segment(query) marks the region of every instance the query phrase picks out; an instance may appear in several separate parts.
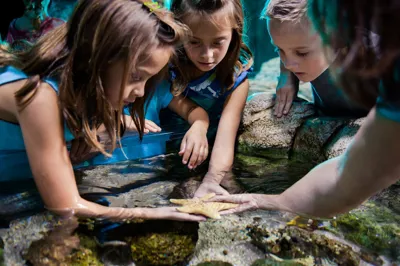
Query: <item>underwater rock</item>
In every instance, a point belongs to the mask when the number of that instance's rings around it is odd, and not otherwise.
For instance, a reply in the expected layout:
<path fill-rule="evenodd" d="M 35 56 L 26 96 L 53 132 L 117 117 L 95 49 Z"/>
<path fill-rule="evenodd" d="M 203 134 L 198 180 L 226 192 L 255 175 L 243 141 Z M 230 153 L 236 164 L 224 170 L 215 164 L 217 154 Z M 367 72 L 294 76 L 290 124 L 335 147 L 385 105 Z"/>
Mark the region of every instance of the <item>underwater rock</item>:
<path fill-rule="evenodd" d="M 129 241 L 132 253 L 132 257 L 136 265 L 168 265 L 185 264 L 195 248 L 195 242 L 192 235 L 183 235 L 171 232 L 167 233 L 156 233 L 143 236 L 134 237 Z"/>
<path fill-rule="evenodd" d="M 283 266 L 305 266 L 314 265 L 314 261 L 313 257 L 310 256 L 305 258 L 295 259 L 282 259 L 278 257 L 273 255 L 269 255 L 270 259 L 261 259 L 254 262 L 251 266 L 276 266 L 280 265 Z"/>
<path fill-rule="evenodd" d="M 100 261 L 99 257 L 99 251 L 98 253 L 99 248 L 97 242 L 93 239 L 87 236 L 79 235 L 80 243 L 79 247 L 65 259 L 65 265 L 78 266 L 103 266 L 104 264 Z"/>
<path fill-rule="evenodd" d="M 274 99 L 273 95 L 266 93 L 260 93 L 252 96 L 250 100 L 246 104 L 243 115 L 243 130 L 239 137 L 239 151 L 248 154 L 277 158 L 288 158 L 294 139 L 297 130 L 306 119 L 314 114 L 314 107 L 310 104 L 304 101 L 297 102 L 293 102 L 290 113 L 283 118 L 276 118 L 273 113 Z"/>
<path fill-rule="evenodd" d="M 197 266 L 234 266 L 230 263 L 221 261 L 210 261 L 208 262 L 203 262 L 196 265 Z"/>
<path fill-rule="evenodd" d="M 275 229 L 271 229 L 261 225 L 257 224 L 248 226 L 249 234 L 253 240 L 254 244 L 262 248 L 265 252 L 270 253 L 282 259 L 290 260 L 297 259 L 305 259 L 311 257 L 313 258 L 313 264 L 319 264 L 319 261 L 326 260 L 339 265 L 359 265 L 362 260 L 360 254 L 355 251 L 351 246 L 338 241 L 323 234 L 312 232 L 295 227 L 288 227 Z M 383 264 L 382 260 L 379 264 Z"/>
<path fill-rule="evenodd" d="M 77 219 L 60 220 L 53 230 L 49 231 L 42 239 L 32 242 L 27 252 L 23 257 L 33 265 L 47 265 L 51 266 L 56 265 L 68 265 L 66 262 L 67 256 L 71 254 L 72 250 L 79 248 L 79 239 L 77 236 L 73 235 L 73 231 L 77 228 L 78 224 Z"/>
<path fill-rule="evenodd" d="M 3 235 L 2 233 L 2 238 L 4 242 L 4 255 L 5 265 L 24 265 L 26 260 L 21 256 L 26 253 L 32 242 L 37 241 L 41 239 L 50 231 L 54 228 L 60 220 L 59 218 L 47 212 L 46 213 L 38 214 L 30 217 L 17 220 L 11 222 L 9 227 Z"/>

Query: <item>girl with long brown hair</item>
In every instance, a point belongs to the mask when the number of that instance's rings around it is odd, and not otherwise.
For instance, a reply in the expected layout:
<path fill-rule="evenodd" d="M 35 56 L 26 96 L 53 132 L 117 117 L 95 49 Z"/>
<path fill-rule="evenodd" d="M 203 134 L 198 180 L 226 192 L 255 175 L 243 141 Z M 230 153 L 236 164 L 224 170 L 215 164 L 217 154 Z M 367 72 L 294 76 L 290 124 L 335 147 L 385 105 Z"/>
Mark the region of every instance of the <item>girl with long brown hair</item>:
<path fill-rule="evenodd" d="M 145 218 L 150 219 L 173 219 L 198 221 L 204 218 L 176 212 L 174 207 L 153 209 L 141 208 L 117 208 L 105 207 L 85 200 L 79 195 L 65 141 L 80 137 L 88 144 L 107 155 L 115 148 L 116 140 L 123 134 L 124 123 L 121 119 L 123 106 L 131 103 L 131 116 L 139 132 L 143 134 L 144 123 L 143 104 L 147 96 L 155 86 L 176 45 L 185 34 L 183 27 L 175 22 L 169 12 L 151 8 L 140 0 L 81 0 L 77 5 L 68 23 L 59 27 L 42 38 L 27 51 L 14 54 L 5 46 L 0 47 L 0 150 L 26 150 L 35 183 L 47 208 L 59 214 L 74 214 L 78 216 L 103 217 L 117 219 Z M 99 143 L 96 132 L 100 125 L 104 126 L 112 144 L 111 150 L 107 150 Z M 0 172 L 10 167 L 7 152 L 1 163 Z M 8 171 L 12 178 L 20 178 L 13 171 Z M 1 179 L 10 177 L 2 174 Z"/>
<path fill-rule="evenodd" d="M 244 43 L 243 39 L 244 17 L 241 0 L 173 0 L 171 8 L 177 19 L 188 26 L 192 32 L 189 39 L 177 53 L 171 64 L 171 78 L 172 90 L 175 95 L 182 95 L 190 99 L 207 111 L 212 122 L 217 131 L 208 171 L 203 180 L 202 184 L 194 195 L 200 197 L 210 192 L 221 194 L 228 193 L 219 185 L 233 164 L 235 141 L 243 109 L 247 98 L 249 87 L 247 76 L 252 63 L 252 55 L 249 49 Z M 182 149 L 183 163 L 188 165 L 191 169 L 195 168 L 198 158 L 208 157 L 208 149 L 201 150 L 199 155 L 194 156 L 184 152 L 184 146 Z M 168 118 L 169 123 L 180 123 L 177 119 Z"/>

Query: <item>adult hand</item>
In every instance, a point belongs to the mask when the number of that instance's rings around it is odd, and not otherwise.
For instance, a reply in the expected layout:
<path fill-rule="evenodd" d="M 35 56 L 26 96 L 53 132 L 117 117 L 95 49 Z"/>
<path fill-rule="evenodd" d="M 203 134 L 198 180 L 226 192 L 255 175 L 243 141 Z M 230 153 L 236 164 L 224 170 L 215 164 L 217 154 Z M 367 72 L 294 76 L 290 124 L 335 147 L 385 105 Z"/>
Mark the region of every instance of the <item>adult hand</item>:
<path fill-rule="evenodd" d="M 262 195 L 256 194 L 237 194 L 233 195 L 226 195 L 218 196 L 218 195 L 210 199 L 209 201 L 216 202 L 223 202 L 239 204 L 239 206 L 233 209 L 228 210 L 220 212 L 220 214 L 226 215 L 227 214 L 237 213 L 251 210 L 260 209 L 261 209 L 262 204 L 261 206 Z"/>

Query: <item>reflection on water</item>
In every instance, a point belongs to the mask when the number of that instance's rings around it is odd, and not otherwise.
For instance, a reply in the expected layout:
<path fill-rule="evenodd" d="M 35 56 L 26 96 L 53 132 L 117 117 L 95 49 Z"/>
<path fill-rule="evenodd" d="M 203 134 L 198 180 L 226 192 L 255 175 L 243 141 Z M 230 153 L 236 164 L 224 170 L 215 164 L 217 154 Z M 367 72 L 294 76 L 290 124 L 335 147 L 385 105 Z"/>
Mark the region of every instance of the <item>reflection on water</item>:
<path fill-rule="evenodd" d="M 148 186 L 163 181 L 168 181 L 181 183 L 180 189 L 195 191 L 208 168 L 207 163 L 194 170 L 190 170 L 181 163 L 181 158 L 174 154 L 169 154 L 150 158 L 131 161 L 108 165 L 83 168 L 75 171 L 80 193 L 86 199 L 105 205 L 110 205 L 106 197 L 116 197 L 130 191 Z M 252 157 L 238 154 L 235 160 L 233 170 L 221 184 L 234 194 L 239 191 L 253 193 L 279 193 L 298 180 L 310 167 L 303 164 L 289 164 L 287 159 L 268 159 Z M 43 210 L 43 203 L 32 179 L 15 182 L 0 182 L 0 220 L 3 226 L 11 220 Z"/>

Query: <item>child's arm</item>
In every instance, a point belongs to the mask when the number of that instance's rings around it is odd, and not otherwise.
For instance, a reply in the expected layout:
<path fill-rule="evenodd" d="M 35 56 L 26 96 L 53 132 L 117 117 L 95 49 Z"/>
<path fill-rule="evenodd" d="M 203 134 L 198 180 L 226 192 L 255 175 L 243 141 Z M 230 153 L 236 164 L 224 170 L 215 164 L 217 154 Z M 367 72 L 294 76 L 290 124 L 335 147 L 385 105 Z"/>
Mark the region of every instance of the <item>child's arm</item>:
<path fill-rule="evenodd" d="M 292 103 L 294 99 L 297 95 L 299 87 L 299 81 L 297 77 L 290 71 L 286 69 L 282 62 L 280 64 L 280 75 L 278 80 L 278 84 L 276 90 L 276 104 L 275 108 L 274 115 L 278 117 L 282 117 L 282 115 L 287 115 L 291 107 Z"/>
<path fill-rule="evenodd" d="M 234 158 L 234 149 L 237 132 L 241 119 L 241 115 L 245 105 L 249 89 L 249 83 L 246 78 L 232 93 L 227 99 L 219 123 L 216 138 L 212 152 L 208 171 L 203 180 L 202 184 L 196 192 L 194 197 L 200 197 L 208 193 L 213 192 L 220 194 L 228 194 L 219 185 L 227 172 L 231 170 Z"/>
<path fill-rule="evenodd" d="M 29 161 L 34 177 L 35 182 L 46 207 L 50 210 L 62 215 L 73 215 L 87 217 L 101 217 L 119 220 L 124 219 L 144 218 L 147 219 L 166 219 L 200 221 L 205 219 L 202 217 L 180 213 L 178 213 L 174 207 L 168 208 L 157 208 L 153 209 L 145 208 L 117 208 L 107 207 L 87 201 L 80 197 L 75 180 L 73 170 L 69 158 L 63 134 L 63 126 L 62 115 L 58 105 L 58 97 L 53 89 L 47 83 L 42 83 L 39 87 L 33 99 L 26 108 L 19 112 L 14 111 L 22 130 Z M 21 83 L 10 83 L 9 86 L 21 85 Z"/>
<path fill-rule="evenodd" d="M 181 95 L 173 98 L 168 107 L 187 121 L 191 126 L 185 135 L 182 141 L 179 153 L 183 157 L 182 160 L 183 164 L 188 164 L 189 169 L 194 169 L 206 159 L 208 155 L 208 147 L 207 132 L 209 124 L 209 118 L 207 112 L 202 108 L 198 106 L 190 100 Z"/>

